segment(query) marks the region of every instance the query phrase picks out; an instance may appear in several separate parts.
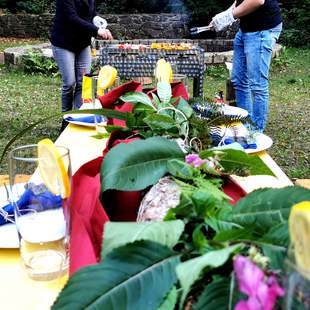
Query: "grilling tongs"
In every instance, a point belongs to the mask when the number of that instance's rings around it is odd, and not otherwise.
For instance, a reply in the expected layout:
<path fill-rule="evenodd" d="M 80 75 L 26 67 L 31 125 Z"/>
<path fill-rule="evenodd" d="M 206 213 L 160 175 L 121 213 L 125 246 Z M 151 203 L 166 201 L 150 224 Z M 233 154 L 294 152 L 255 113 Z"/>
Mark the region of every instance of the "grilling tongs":
<path fill-rule="evenodd" d="M 195 35 L 202 32 L 214 29 L 213 25 L 209 25 L 207 26 L 199 27 L 195 27 L 190 29 L 190 33 L 191 35 Z"/>

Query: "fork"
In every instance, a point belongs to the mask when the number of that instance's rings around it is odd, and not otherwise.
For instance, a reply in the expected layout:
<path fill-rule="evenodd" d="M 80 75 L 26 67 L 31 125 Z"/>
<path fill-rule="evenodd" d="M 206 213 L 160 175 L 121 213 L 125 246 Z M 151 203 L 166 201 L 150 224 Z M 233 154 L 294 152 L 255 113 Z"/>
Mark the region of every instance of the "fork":
<path fill-rule="evenodd" d="M 213 25 L 209 25 L 207 26 L 199 27 L 195 27 L 190 29 L 190 33 L 191 35 L 195 35 L 202 32 L 206 31 L 211 30 L 213 29 Z"/>

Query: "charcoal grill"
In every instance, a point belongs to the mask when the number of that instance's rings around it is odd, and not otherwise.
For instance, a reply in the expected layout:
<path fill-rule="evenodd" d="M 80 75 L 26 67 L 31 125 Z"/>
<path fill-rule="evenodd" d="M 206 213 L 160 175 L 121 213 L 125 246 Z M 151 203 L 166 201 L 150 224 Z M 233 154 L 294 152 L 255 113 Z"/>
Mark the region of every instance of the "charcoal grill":
<path fill-rule="evenodd" d="M 177 74 L 184 74 L 188 77 L 193 79 L 193 97 L 203 96 L 203 86 L 205 66 L 204 59 L 204 50 L 190 40 L 144 40 L 110 41 L 96 40 L 96 47 L 99 51 L 99 57 L 100 65 L 112 65 L 117 69 L 118 74 L 121 78 L 146 77 L 154 75 L 154 69 L 159 58 L 163 58 L 177 68 Z M 175 50 L 155 49 L 150 47 L 152 43 L 192 43 L 192 49 L 184 50 Z M 126 44 L 144 44 L 146 47 L 142 49 L 121 49 L 117 46 L 122 43 Z"/>

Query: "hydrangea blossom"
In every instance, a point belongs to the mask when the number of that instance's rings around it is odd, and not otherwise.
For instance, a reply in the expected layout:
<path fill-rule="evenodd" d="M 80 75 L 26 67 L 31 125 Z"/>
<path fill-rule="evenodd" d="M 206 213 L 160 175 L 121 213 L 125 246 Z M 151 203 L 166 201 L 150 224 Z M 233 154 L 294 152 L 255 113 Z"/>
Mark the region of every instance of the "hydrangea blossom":
<path fill-rule="evenodd" d="M 239 290 L 248 296 L 248 300 L 242 300 L 236 305 L 235 310 L 272 310 L 278 296 L 284 296 L 284 290 L 279 286 L 275 277 L 274 276 L 266 277 L 263 271 L 258 267 L 249 259 L 243 256 L 238 255 L 234 261 L 234 269 L 239 285 Z"/>

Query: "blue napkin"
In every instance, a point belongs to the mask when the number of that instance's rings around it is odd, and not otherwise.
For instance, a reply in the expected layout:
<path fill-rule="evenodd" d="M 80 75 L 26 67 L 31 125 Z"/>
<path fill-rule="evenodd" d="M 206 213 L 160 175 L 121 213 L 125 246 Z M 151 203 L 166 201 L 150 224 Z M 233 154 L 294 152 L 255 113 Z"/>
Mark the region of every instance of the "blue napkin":
<path fill-rule="evenodd" d="M 70 122 L 71 121 L 79 122 L 90 123 L 95 123 L 95 116 L 97 121 L 98 122 L 102 122 L 103 117 L 99 115 L 91 115 L 89 116 L 83 116 L 75 117 L 71 116 L 65 117 L 65 120 Z"/>
<path fill-rule="evenodd" d="M 224 140 L 224 144 L 227 145 L 237 142 L 238 143 L 244 148 L 242 149 L 255 149 L 257 148 L 257 144 L 255 143 L 247 143 L 245 139 L 241 139 L 239 142 L 237 138 L 237 140 L 229 137 Z"/>
<path fill-rule="evenodd" d="M 45 191 L 36 195 L 32 189 L 26 189 L 23 194 L 17 202 L 19 209 L 27 210 L 32 209 L 37 211 L 41 211 L 49 209 L 57 208 L 61 207 L 62 203 L 62 199 L 60 195 L 55 195 L 48 191 Z M 12 204 L 8 204 L 2 208 L 5 214 L 5 216 L 0 212 L 0 226 L 11 222 L 7 220 L 8 216 L 12 221 L 14 218 L 14 207 Z"/>

